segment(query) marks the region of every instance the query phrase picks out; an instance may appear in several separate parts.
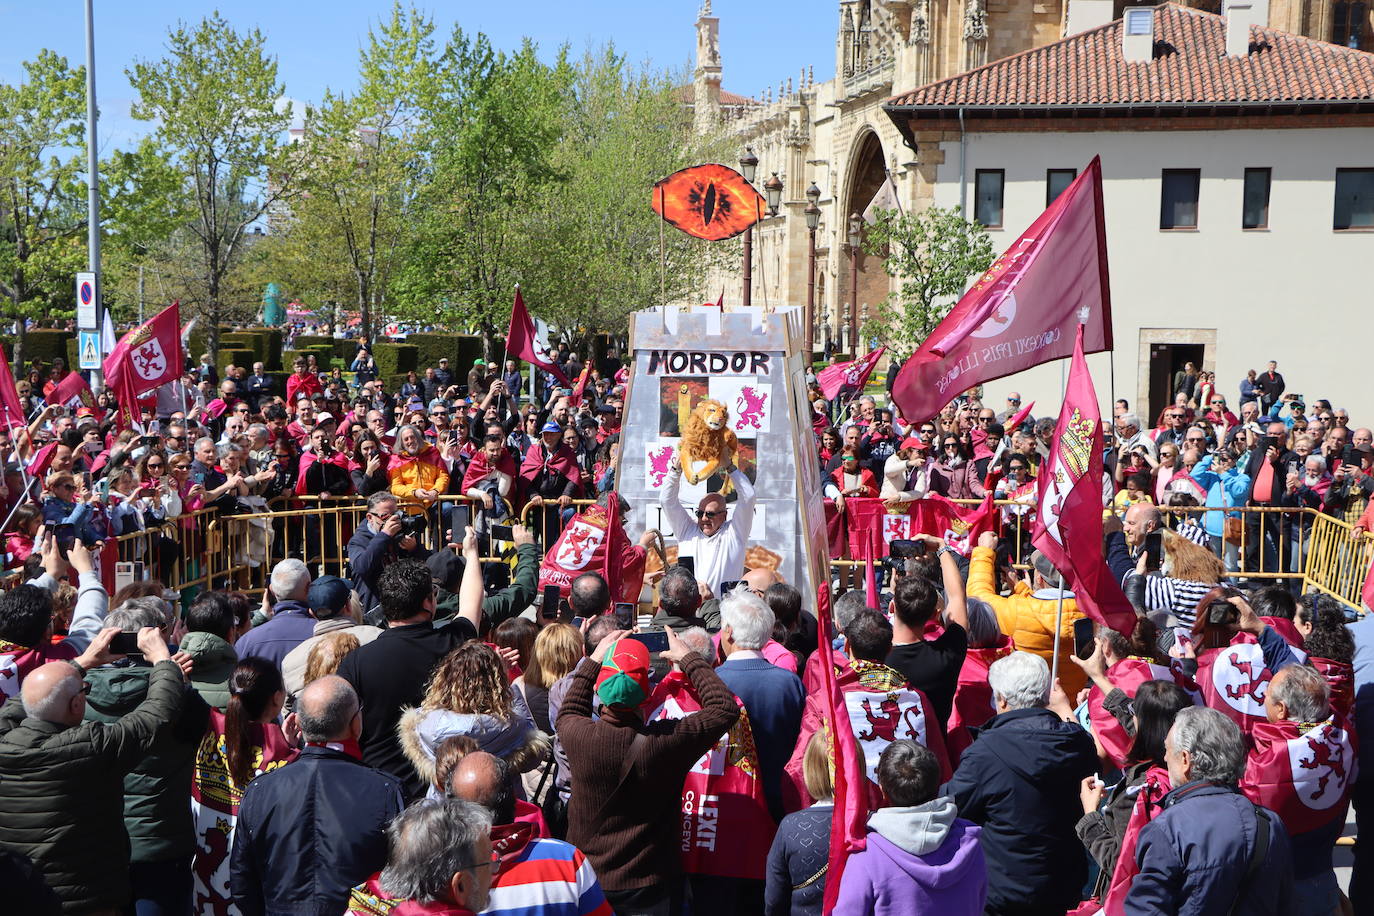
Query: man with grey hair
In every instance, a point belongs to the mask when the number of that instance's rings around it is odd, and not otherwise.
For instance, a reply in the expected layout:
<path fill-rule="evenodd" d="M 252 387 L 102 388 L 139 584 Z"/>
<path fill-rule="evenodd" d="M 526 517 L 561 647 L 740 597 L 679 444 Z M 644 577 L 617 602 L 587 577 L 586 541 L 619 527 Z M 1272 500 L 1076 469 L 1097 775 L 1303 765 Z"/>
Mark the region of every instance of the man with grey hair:
<path fill-rule="evenodd" d="M 103 628 L 83 654 L 73 661 L 52 661 L 37 668 L 24 679 L 20 697 L 12 698 L 0 711 L 0 847 L 31 858 L 49 886 L 58 894 L 67 913 L 119 913 L 130 900 L 130 846 L 123 819 L 124 776 L 143 760 L 168 725 L 179 717 L 185 698 L 182 669 L 172 659 L 157 627 L 139 630 L 136 641 L 150 669 L 146 699 L 111 723 L 84 721 L 89 687 L 84 680 L 85 672 L 121 657 L 108 648 L 119 629 Z"/>
<path fill-rule="evenodd" d="M 797 742 L 807 693 L 797 675 L 768 661 L 761 651 L 771 637 L 775 617 L 765 601 L 750 591 L 737 589 L 721 601 L 722 628 L 720 634 L 720 648 L 726 659 L 716 670 L 717 674 L 743 703 L 757 746 L 765 796 L 775 819 L 780 820 L 784 814 L 782 800 L 782 780 L 784 768 Z"/>
<path fill-rule="evenodd" d="M 196 753 L 210 721 L 209 706 L 195 690 L 188 690 L 179 713 L 159 734 L 155 747 L 124 775 L 124 826 L 130 840 L 130 879 L 135 906 L 146 907 L 175 895 L 188 900 L 193 892 L 191 871 L 186 866 L 195 852 L 194 823 L 186 799 L 190 793 Z M 113 725 L 147 699 L 155 669 L 143 656 L 129 656 L 127 665 L 92 667 L 86 678 L 89 689 L 83 720 Z M 170 641 L 174 619 L 161 598 L 151 596 L 126 600 L 106 618 L 105 625 L 132 635 L 150 627 L 158 630 L 165 641 Z"/>
<path fill-rule="evenodd" d="M 311 577 L 308 567 L 300 559 L 288 558 L 277 563 L 270 575 L 270 595 L 275 599 L 270 619 L 252 629 L 238 640 L 236 647 L 239 659 L 255 656 L 269 660 L 279 668 L 289 652 L 314 633 L 315 620 L 307 603 Z"/>
<path fill-rule="evenodd" d="M 655 627 L 669 627 L 680 631 L 690 627 L 705 627 L 707 622 L 697 615 L 702 603 L 702 597 L 694 575 L 686 567 L 675 565 L 668 568 L 659 584 L 659 609 L 652 620 Z"/>
<path fill-rule="evenodd" d="M 380 599 L 375 590 L 383 570 L 391 563 L 404 558 L 427 560 L 429 553 L 414 536 L 402 533 L 407 514 L 400 510 L 398 498 L 388 490 L 372 494 L 368 499 L 365 520 L 354 529 L 347 546 L 352 585 L 359 598 L 365 615 L 379 605 Z"/>
<path fill-rule="evenodd" d="M 1290 663 L 1275 672 L 1265 692 L 1264 705 L 1268 725 L 1256 727 L 1251 734 L 1252 743 L 1240 789 L 1250 800 L 1275 812 L 1282 820 L 1291 842 L 1295 898 L 1311 902 L 1314 913 L 1325 900 L 1333 911 L 1338 910 L 1339 890 L 1332 860 L 1333 848 L 1345 825 L 1349 798 L 1353 787 L 1349 762 L 1357 759 L 1356 742 L 1349 723 L 1332 709 L 1328 682 L 1315 668 Z M 1302 759 L 1294 766 L 1290 748 L 1299 748 Z"/>
<path fill-rule="evenodd" d="M 282 913 L 341 913 L 346 907 L 351 889 L 381 868 L 387 859 L 386 825 L 405 808 L 400 779 L 362 764 L 358 741 L 362 729 L 360 700 L 350 683 L 331 674 L 311 682 L 299 695 L 296 714 L 306 745 L 294 762 L 256 778 L 244 789 L 230 862 L 230 891 L 243 916 Z"/>
<path fill-rule="evenodd" d="M 1123 905 L 1127 914 L 1224 913 L 1251 916 L 1297 912 L 1293 881 L 1293 857 L 1287 832 L 1276 813 L 1252 803 L 1236 789 L 1246 764 L 1245 742 L 1238 726 L 1222 712 L 1195 706 L 1179 711 L 1165 740 L 1165 758 L 1172 789 L 1161 801 L 1161 810 L 1139 833 L 1135 856 L 1137 870 Z"/>
<path fill-rule="evenodd" d="M 1117 438 L 1117 446 L 1116 453 L 1118 460 L 1138 448 L 1142 449 L 1152 457 L 1157 456 L 1157 449 L 1152 439 L 1143 432 L 1140 418 L 1135 413 L 1127 413 L 1115 418 L 1114 425 Z"/>
<path fill-rule="evenodd" d="M 498 863 L 490 841 L 491 815 L 484 807 L 469 801 L 450 799 L 419 801 L 397 817 L 387 829 L 389 852 L 385 868 L 365 884 L 364 893 L 412 904 L 406 911 L 459 916 L 471 916 L 488 908 L 492 879 Z"/>
<path fill-rule="evenodd" d="M 964 752 L 953 778 L 941 790 L 956 802 L 960 816 L 983 825 L 981 838 L 987 861 L 988 879 L 987 914 L 1060 914 L 1075 906 L 1088 871 L 1074 828 L 1082 807 L 1074 808 L 1082 780 L 1099 768 L 1094 741 L 1077 723 L 1047 709 L 1051 692 L 1050 669 L 1041 656 L 1018 650 L 995 662 L 987 672 L 997 714 Z"/>

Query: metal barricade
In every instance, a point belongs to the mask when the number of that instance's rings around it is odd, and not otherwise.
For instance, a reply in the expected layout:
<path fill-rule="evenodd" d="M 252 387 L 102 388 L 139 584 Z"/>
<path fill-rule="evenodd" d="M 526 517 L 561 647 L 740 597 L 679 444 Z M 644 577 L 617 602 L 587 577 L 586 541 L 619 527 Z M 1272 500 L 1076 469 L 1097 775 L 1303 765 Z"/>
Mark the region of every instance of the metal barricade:
<path fill-rule="evenodd" d="M 562 517 L 562 508 L 556 499 L 535 504 L 528 502 L 524 505 L 520 513 L 520 523 L 529 529 L 543 549 L 550 549 L 565 523 Z M 571 499 L 568 506 L 575 512 L 594 503 L 594 499 Z"/>

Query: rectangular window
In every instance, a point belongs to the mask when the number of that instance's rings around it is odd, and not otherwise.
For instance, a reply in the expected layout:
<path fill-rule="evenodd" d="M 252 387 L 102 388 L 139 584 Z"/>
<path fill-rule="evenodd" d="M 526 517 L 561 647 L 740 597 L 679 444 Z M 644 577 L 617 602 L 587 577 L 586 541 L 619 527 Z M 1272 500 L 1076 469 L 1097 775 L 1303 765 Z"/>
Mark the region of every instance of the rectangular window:
<path fill-rule="evenodd" d="M 1077 177 L 1077 169 L 1048 169 L 1046 175 L 1046 207 L 1053 203 L 1057 198 Z"/>
<path fill-rule="evenodd" d="M 1334 230 L 1374 229 L 1374 168 L 1336 169 L 1334 219 Z"/>
<path fill-rule="evenodd" d="M 1198 224 L 1198 202 L 1200 183 L 1200 169 L 1165 169 L 1162 173 L 1160 226 L 1161 230 L 1186 229 L 1196 229 Z"/>
<path fill-rule="evenodd" d="M 1271 168 L 1245 168 L 1244 173 L 1242 228 L 1247 230 L 1256 229 L 1267 229 L 1269 220 L 1269 203 L 1271 183 Z"/>
<path fill-rule="evenodd" d="M 975 194 L 974 217 L 976 221 L 989 228 L 1000 228 L 1003 223 L 1004 188 L 1005 174 L 1004 170 L 980 170 L 975 172 Z"/>

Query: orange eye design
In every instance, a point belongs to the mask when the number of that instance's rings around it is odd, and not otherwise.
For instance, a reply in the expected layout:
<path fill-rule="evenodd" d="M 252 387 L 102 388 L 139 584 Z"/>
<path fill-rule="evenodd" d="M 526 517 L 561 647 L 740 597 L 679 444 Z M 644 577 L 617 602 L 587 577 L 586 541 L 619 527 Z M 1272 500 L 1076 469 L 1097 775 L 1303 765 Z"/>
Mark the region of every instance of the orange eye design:
<path fill-rule="evenodd" d="M 687 234 L 709 241 L 725 240 L 739 234 L 759 220 L 763 211 L 764 197 L 735 170 L 721 164 L 705 164 L 680 170 L 656 183 L 653 192 L 653 209 L 666 221 Z"/>

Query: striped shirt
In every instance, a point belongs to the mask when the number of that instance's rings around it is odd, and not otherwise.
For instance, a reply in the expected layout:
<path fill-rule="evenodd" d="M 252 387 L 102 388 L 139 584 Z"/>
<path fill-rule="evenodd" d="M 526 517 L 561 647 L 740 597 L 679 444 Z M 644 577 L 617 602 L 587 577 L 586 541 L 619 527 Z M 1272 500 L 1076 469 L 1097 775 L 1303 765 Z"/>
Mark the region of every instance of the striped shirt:
<path fill-rule="evenodd" d="M 1148 573 L 1145 577 L 1145 610 L 1150 611 L 1165 610 L 1172 614 L 1182 626 L 1191 627 L 1194 622 L 1198 603 L 1215 585 Z M 1132 572 L 1127 575 L 1127 581 L 1138 573 Z"/>
<path fill-rule="evenodd" d="M 503 862 L 492 882 L 488 907 L 483 912 L 484 916 L 613 916 L 591 864 L 579 849 L 568 843 L 553 839 L 533 839 L 517 856 Z"/>

